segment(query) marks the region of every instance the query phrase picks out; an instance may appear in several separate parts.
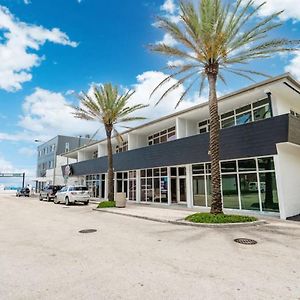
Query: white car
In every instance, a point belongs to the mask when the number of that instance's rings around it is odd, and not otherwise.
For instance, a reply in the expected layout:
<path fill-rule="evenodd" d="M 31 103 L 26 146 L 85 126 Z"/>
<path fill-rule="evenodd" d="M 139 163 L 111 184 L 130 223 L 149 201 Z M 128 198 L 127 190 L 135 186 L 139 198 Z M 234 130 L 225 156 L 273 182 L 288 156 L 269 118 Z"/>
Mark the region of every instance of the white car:
<path fill-rule="evenodd" d="M 89 202 L 90 198 L 89 192 L 87 187 L 83 186 L 68 186 L 64 187 L 56 193 L 56 195 L 54 199 L 54 204 L 63 203 L 66 205 L 68 205 L 72 203 L 74 204 L 77 202 L 83 202 L 86 206 Z"/>

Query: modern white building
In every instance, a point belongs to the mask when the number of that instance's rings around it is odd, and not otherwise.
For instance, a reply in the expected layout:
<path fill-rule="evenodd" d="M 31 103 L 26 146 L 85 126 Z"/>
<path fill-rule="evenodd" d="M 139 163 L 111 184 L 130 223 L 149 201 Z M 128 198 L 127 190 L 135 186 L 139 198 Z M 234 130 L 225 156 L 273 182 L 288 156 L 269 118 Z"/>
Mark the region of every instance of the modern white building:
<path fill-rule="evenodd" d="M 279 215 L 283 219 L 300 213 L 300 84 L 289 74 L 284 74 L 219 98 L 219 107 L 221 134 L 221 159 L 223 208 Z M 126 192 L 128 200 L 166 205 L 182 204 L 188 207 L 209 207 L 211 202 L 210 169 L 210 159 L 208 153 L 209 129 L 209 116 L 208 103 L 203 103 L 134 128 L 123 133 L 124 142 L 121 146 L 115 138 L 114 143 L 115 192 Z M 87 185 L 95 197 L 107 198 L 107 162 L 106 139 L 78 148 L 62 155 L 77 162 L 67 165 L 71 167 L 72 175 L 77 177 L 79 182 Z"/>

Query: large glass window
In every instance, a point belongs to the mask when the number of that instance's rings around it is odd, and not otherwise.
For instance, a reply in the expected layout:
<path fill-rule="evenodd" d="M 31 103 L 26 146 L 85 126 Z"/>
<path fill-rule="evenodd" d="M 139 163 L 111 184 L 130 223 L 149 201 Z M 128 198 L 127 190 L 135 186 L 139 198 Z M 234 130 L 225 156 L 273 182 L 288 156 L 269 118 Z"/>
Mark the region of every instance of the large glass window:
<path fill-rule="evenodd" d="M 228 112 L 221 115 L 220 120 L 220 128 L 226 128 L 231 127 L 236 125 L 240 125 L 255 121 L 261 120 L 272 117 L 272 109 L 270 101 L 267 97 L 264 99 L 260 100 L 242 107 Z M 198 123 L 198 132 L 201 133 L 209 132 L 210 128 L 209 124 L 209 120 L 205 120 Z M 295 113 L 291 111 L 292 115 Z"/>
<path fill-rule="evenodd" d="M 261 195 L 262 207 L 263 211 L 270 211 L 279 212 L 278 196 L 277 193 L 276 182 L 275 173 L 273 172 L 267 172 L 265 173 L 260 173 L 260 185 Z"/>
<path fill-rule="evenodd" d="M 244 159 L 221 162 L 222 188 L 223 204 L 224 208 L 242 209 L 249 210 L 257 210 L 277 212 L 279 211 L 274 164 L 273 157 L 257 157 L 259 158 Z M 192 165 L 193 183 L 193 202 L 195 206 L 211 206 L 211 163 Z"/>
<path fill-rule="evenodd" d="M 156 133 L 152 135 L 148 136 L 148 145 L 150 145 L 162 143 L 173 140 L 176 138 L 176 130 L 175 126 L 169 128 Z"/>
<path fill-rule="evenodd" d="M 124 142 L 116 146 L 116 153 L 120 153 L 123 152 L 128 151 L 128 141 L 124 141 Z"/>
<path fill-rule="evenodd" d="M 241 199 L 241 208 L 247 210 L 260 210 L 259 201 L 259 195 L 258 188 L 259 190 L 257 174 L 253 173 L 254 174 L 240 174 L 239 177 L 240 181 Z"/>
<path fill-rule="evenodd" d="M 238 184 L 237 175 L 235 174 L 231 175 L 227 174 L 222 176 L 222 182 L 223 200 L 223 204 L 224 208 L 228 208 L 239 209 L 239 203 L 238 188 Z"/>
<path fill-rule="evenodd" d="M 193 179 L 193 205 L 196 206 L 206 206 L 205 186 L 205 177 L 203 176 L 194 176 Z"/>
<path fill-rule="evenodd" d="M 162 203 L 168 203 L 168 185 L 167 168 L 155 168 L 153 169 L 145 169 L 141 170 L 141 201 L 153 202 Z"/>
<path fill-rule="evenodd" d="M 136 171 L 129 171 L 129 200 L 136 201 Z"/>

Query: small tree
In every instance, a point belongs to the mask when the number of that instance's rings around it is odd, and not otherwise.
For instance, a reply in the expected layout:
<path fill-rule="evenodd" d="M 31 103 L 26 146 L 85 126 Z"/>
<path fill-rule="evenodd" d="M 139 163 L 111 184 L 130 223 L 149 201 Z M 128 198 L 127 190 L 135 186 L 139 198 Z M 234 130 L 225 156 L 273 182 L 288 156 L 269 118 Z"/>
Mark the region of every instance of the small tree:
<path fill-rule="evenodd" d="M 209 149 L 211 160 L 212 195 L 211 213 L 215 214 L 222 213 L 221 184 L 219 145 L 219 135 L 220 128 L 216 88 L 218 79 L 225 83 L 224 71 L 252 80 L 253 75 L 269 77 L 263 73 L 245 68 L 250 61 L 260 59 L 269 58 L 279 53 L 295 51 L 300 44 L 299 40 L 295 41 L 286 39 L 270 39 L 270 31 L 282 25 L 278 18 L 283 11 L 273 14 L 260 20 L 255 19 L 265 3 L 253 8 L 254 0 L 247 0 L 227 1 L 227 5 L 221 0 L 200 0 L 198 8 L 188 2 L 180 2 L 180 22 L 177 24 L 164 17 L 158 19 L 158 26 L 173 37 L 177 42 L 178 46 L 170 46 L 162 43 L 151 46 L 151 50 L 173 58 L 182 60 L 181 64 L 166 66 L 172 73 L 155 88 L 152 94 L 160 87 L 173 78 L 178 79 L 176 83 L 167 89 L 159 99 L 158 103 L 168 94 L 184 82 L 189 84 L 178 101 L 177 106 L 193 88 L 196 82 L 200 82 L 200 94 L 208 81 L 209 91 L 210 138 Z M 238 64 L 242 67 L 234 67 Z"/>
<path fill-rule="evenodd" d="M 120 123 L 146 119 L 143 117 L 137 117 L 131 116 L 132 113 L 143 108 L 147 107 L 147 105 L 140 104 L 129 106 L 129 99 L 134 93 L 134 91 L 129 91 L 122 95 L 119 96 L 118 87 L 108 83 L 98 87 L 94 86 L 92 95 L 90 95 L 83 93 L 79 95 L 80 103 L 80 107 L 72 107 L 76 111 L 73 113 L 76 118 L 97 121 L 103 124 L 107 139 L 108 172 L 108 201 L 114 201 L 114 188 L 113 179 L 114 175 L 113 168 L 113 152 L 111 139 L 114 130 L 116 137 L 121 137 L 114 126 Z"/>

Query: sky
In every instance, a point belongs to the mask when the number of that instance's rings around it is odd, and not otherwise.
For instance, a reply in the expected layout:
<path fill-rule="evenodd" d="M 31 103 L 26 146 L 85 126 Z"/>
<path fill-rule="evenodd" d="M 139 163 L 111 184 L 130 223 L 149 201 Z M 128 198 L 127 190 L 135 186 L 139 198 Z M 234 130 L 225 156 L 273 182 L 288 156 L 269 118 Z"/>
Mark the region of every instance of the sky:
<path fill-rule="evenodd" d="M 83 91 L 89 91 L 92 85 L 110 82 L 119 86 L 121 90 L 132 89 L 137 90 L 130 102 L 150 104 L 148 108 L 144 109 L 140 114 L 147 117 L 147 121 L 174 112 L 174 107 L 185 86 L 180 86 L 173 92 L 158 106 L 153 106 L 163 90 L 158 91 L 157 95 L 149 100 L 149 95 L 159 82 L 167 76 L 163 68 L 171 60 L 150 52 L 147 45 L 163 41 L 171 46 L 177 43 L 169 36 L 156 27 L 156 16 L 164 16 L 178 23 L 179 8 L 177 0 L 118 0 L 110 1 L 86 0 L 0 0 L 0 123 L 0 172 L 26 172 L 28 181 L 35 177 L 37 154 L 35 140 L 45 141 L 59 134 L 76 136 L 88 134 L 92 135 L 99 128 L 99 124 L 72 118 L 70 105 L 78 105 L 77 94 Z M 294 39 L 300 38 L 300 9 L 299 0 L 269 0 L 256 20 L 282 9 L 286 11 L 280 16 L 283 26 L 273 34 Z M 275 76 L 289 71 L 300 80 L 300 54 L 275 56 L 263 62 L 254 63 L 252 67 Z M 249 85 L 249 81 L 229 76 L 227 86 L 218 85 L 219 96 Z M 205 92 L 201 98 L 191 94 L 176 110 L 181 110 L 206 100 Z M 254 6 L 259 5 L 263 0 L 256 0 Z M 97 138 L 101 138 L 104 132 L 100 130 Z M 0 178 L 0 184 L 8 182 Z"/>

